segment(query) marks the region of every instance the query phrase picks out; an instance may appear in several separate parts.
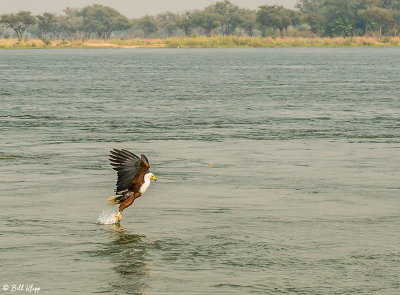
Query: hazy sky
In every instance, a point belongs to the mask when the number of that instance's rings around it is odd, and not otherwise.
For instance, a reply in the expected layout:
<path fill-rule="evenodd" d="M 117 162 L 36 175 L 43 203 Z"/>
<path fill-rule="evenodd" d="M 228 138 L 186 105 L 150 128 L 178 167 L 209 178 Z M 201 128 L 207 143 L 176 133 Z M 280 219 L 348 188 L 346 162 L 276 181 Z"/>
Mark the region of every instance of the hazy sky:
<path fill-rule="evenodd" d="M 0 14 L 7 13 L 16 12 L 20 10 L 26 10 L 30 11 L 34 14 L 39 14 L 46 12 L 62 13 L 62 10 L 67 7 L 78 8 L 93 4 L 100 4 L 112 7 L 116 9 L 126 16 L 132 18 L 140 17 L 147 14 L 153 15 L 159 13 L 168 11 L 177 12 L 181 12 L 186 10 L 201 9 L 218 1 L 216 0 L 148 0 L 144 1 L 134 0 L 0 0 Z M 283 5 L 289 8 L 293 8 L 297 0 L 231 0 L 231 2 L 242 8 L 246 8 L 255 9 L 259 6 L 267 4 L 270 5 L 274 4 Z"/>

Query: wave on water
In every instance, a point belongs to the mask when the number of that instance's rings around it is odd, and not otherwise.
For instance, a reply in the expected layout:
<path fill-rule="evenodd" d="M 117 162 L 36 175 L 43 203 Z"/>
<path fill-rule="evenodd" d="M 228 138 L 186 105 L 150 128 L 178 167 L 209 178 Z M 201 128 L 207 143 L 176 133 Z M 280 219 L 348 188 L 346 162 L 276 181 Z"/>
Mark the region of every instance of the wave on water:
<path fill-rule="evenodd" d="M 107 206 L 98 217 L 97 223 L 102 224 L 113 224 L 117 223 L 116 217 L 115 216 L 118 212 L 118 210 L 116 206 L 110 207 L 112 206 Z"/>

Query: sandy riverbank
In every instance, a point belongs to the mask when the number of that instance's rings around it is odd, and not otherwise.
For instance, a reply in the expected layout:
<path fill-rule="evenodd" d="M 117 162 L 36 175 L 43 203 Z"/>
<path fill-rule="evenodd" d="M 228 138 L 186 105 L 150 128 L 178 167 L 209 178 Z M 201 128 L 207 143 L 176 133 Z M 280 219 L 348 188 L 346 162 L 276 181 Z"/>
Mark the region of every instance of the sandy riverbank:
<path fill-rule="evenodd" d="M 97 39 L 91 39 L 86 41 L 76 40 L 72 41 L 68 40 L 52 40 L 45 44 L 41 39 L 24 39 L 21 43 L 16 39 L 0 39 L 0 48 L 5 49 L 32 48 L 30 49 L 51 48 L 231 48 L 290 47 L 379 47 L 400 46 L 400 37 L 391 37 L 387 36 L 383 37 L 352 37 L 344 38 L 340 37 L 334 38 L 321 38 L 315 37 L 311 38 L 293 37 L 284 37 L 280 38 L 266 37 L 268 38 L 254 37 L 219 36 L 209 37 L 202 36 L 198 37 L 175 37 L 159 39 L 130 39 L 126 40 L 116 39 L 103 40 Z"/>

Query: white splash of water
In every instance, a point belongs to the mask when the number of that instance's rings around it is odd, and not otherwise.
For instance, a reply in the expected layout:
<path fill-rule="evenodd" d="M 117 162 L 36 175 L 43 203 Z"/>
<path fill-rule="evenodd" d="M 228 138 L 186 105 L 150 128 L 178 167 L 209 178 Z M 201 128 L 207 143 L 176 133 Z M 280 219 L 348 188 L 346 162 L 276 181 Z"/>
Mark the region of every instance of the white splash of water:
<path fill-rule="evenodd" d="M 113 224 L 117 223 L 116 217 L 115 216 L 118 212 L 118 207 L 111 207 L 109 206 L 104 209 L 98 218 L 97 223 L 104 224 Z"/>

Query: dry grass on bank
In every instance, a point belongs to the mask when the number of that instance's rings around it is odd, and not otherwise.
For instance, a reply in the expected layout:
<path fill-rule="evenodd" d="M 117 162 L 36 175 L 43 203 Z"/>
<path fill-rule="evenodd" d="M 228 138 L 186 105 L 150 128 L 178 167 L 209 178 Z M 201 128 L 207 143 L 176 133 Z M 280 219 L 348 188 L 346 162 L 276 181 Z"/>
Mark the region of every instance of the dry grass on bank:
<path fill-rule="evenodd" d="M 216 36 L 210 37 L 200 36 L 198 37 L 175 37 L 160 39 L 131 39 L 127 40 L 115 39 L 104 40 L 92 39 L 83 42 L 79 40 L 70 41 L 68 40 L 54 40 L 50 41 L 46 44 L 39 39 L 24 39 L 21 43 L 16 39 L 0 39 L 0 48 L 6 49 L 23 48 L 121 48 L 254 48 L 267 47 L 271 48 L 276 47 L 377 47 L 400 46 L 400 36 L 392 37 L 387 36 L 381 37 L 346 37 L 326 38 L 312 37 L 308 38 L 300 37 L 280 37 L 276 38 L 270 37 L 265 38 L 257 37 Z"/>
<path fill-rule="evenodd" d="M 7 49 L 13 49 L 20 48 L 24 49 L 47 48 L 55 49 L 56 48 L 160 48 L 165 47 L 165 42 L 162 41 L 162 39 L 132 39 L 128 40 L 112 39 L 107 40 L 97 39 L 90 39 L 85 41 L 77 40 L 69 41 L 71 40 L 50 40 L 46 43 L 39 39 L 25 39 L 20 42 L 16 39 L 0 39 L 0 48 Z"/>
<path fill-rule="evenodd" d="M 365 37 L 353 37 L 345 38 L 341 37 L 333 38 L 322 38 L 314 37 L 310 38 L 298 37 L 280 37 L 276 38 L 270 37 L 265 38 L 257 37 L 215 36 L 217 37 L 204 37 L 188 38 L 176 37 L 165 39 L 166 47 L 197 48 L 247 48 L 270 47 L 351 47 L 374 46 L 378 47 L 383 46 L 400 46 L 400 37 L 385 37 L 381 38 Z"/>

